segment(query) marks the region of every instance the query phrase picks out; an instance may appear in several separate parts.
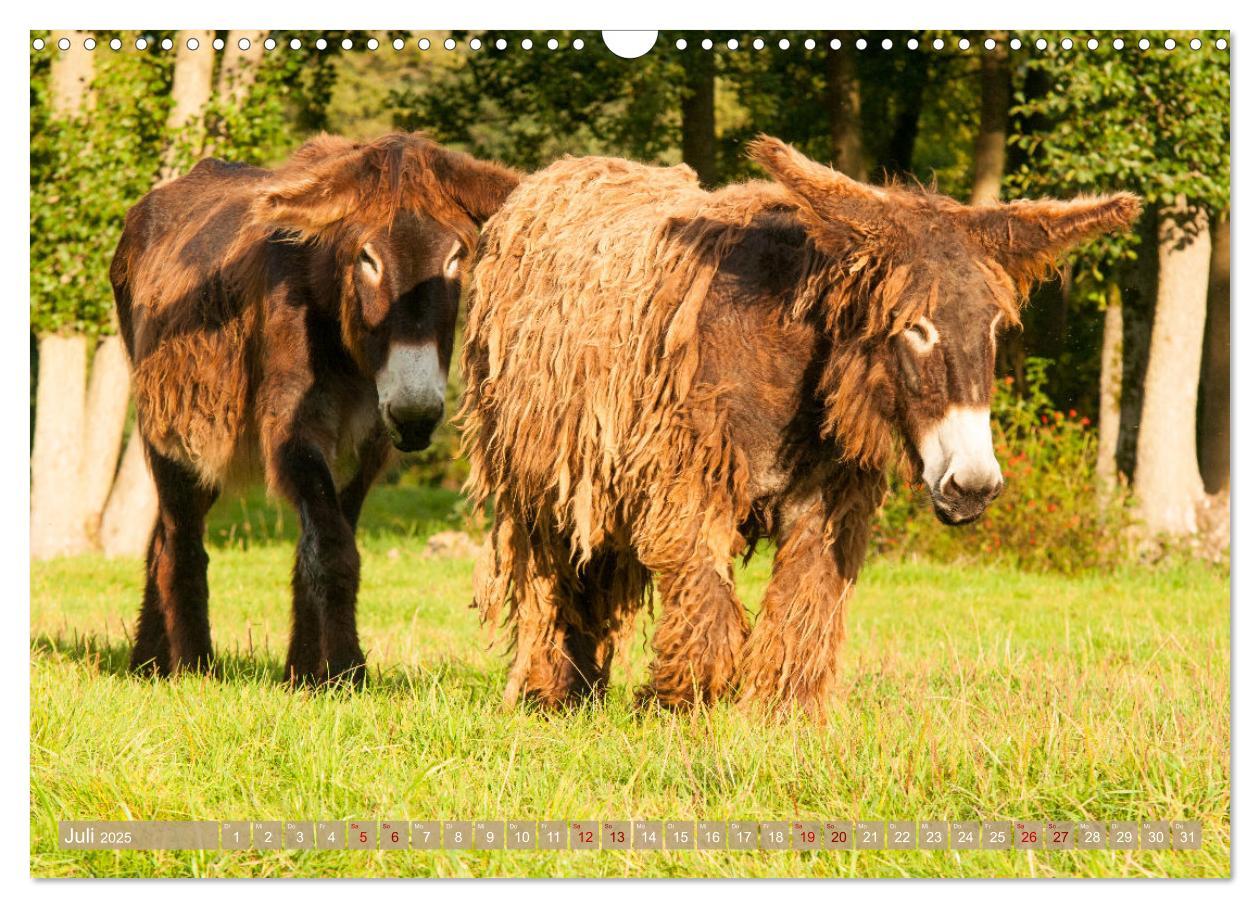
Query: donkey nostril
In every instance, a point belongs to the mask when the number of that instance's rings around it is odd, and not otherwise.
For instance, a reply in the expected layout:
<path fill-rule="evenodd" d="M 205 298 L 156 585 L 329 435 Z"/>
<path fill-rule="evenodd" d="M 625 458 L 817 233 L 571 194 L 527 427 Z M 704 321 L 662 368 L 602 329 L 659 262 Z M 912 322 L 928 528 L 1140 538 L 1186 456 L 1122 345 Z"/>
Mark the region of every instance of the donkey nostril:
<path fill-rule="evenodd" d="M 942 486 L 942 492 L 951 497 L 961 497 L 964 493 L 952 474 Z"/>

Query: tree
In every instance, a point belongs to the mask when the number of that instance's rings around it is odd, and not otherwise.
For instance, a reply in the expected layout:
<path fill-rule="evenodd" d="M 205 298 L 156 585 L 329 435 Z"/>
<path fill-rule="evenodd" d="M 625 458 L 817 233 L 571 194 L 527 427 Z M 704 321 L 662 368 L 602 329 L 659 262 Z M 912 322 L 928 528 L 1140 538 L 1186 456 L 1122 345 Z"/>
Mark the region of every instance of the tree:
<path fill-rule="evenodd" d="M 837 169 L 857 180 L 864 181 L 868 178 L 861 127 L 861 93 L 855 56 L 855 33 L 842 31 L 827 33 L 827 43 L 838 41 L 840 46 L 828 50 L 825 60 L 826 107 L 831 141 L 831 159 Z"/>
<path fill-rule="evenodd" d="M 1008 37 L 1006 32 L 991 32 L 985 36 L 995 41 L 995 48 L 981 55 L 980 72 L 980 121 L 975 143 L 974 164 L 971 204 L 985 204 L 999 201 L 1005 169 L 1005 156 L 1011 89 L 1011 79 Z"/>
<path fill-rule="evenodd" d="M 1211 239 L 1212 249 L 1207 313 L 1200 384 L 1200 412 L 1198 445 L 1199 461 L 1206 491 L 1213 494 L 1229 489 L 1230 480 L 1230 214 L 1226 211 L 1219 214 L 1213 222 Z"/>
<path fill-rule="evenodd" d="M 712 186 L 717 182 L 715 98 L 715 67 L 713 54 L 698 47 L 691 48 L 682 61 L 687 77 L 681 100 L 682 157 L 696 172 L 702 184 Z"/>
<path fill-rule="evenodd" d="M 84 453 L 85 386 L 87 343 L 84 334 L 51 330 L 39 338 L 39 370 L 33 445 L 31 455 L 31 558 L 79 554 L 89 548 L 80 471 Z M 50 74 L 51 120 L 73 131 L 89 108 L 94 68 L 92 53 L 83 43 L 87 35 L 79 32 L 54 32 L 50 44 L 56 48 L 63 39 L 69 43 L 68 49 L 56 51 Z"/>
<path fill-rule="evenodd" d="M 1149 296 L 1151 327 L 1144 371 L 1132 377 L 1142 383 L 1133 482 L 1138 510 L 1149 532 L 1179 536 L 1194 532 L 1205 493 L 1197 461 L 1196 408 L 1210 270 L 1209 215 L 1225 209 L 1229 201 L 1229 72 L 1227 55 L 1212 49 L 1213 35 L 1204 35 L 1205 47 L 1198 52 L 1187 49 L 1189 34 L 1152 35 L 1152 50 L 1102 51 L 1085 57 L 1051 43 L 1049 52 L 1030 65 L 1045 70 L 1054 87 L 1044 98 L 1024 103 L 1024 111 L 1044 114 L 1050 124 L 1044 132 L 1023 137 L 1024 148 L 1037 151 L 1039 173 L 1020 174 L 1023 186 L 1044 191 L 1063 192 L 1126 188 L 1143 193 L 1153 212 L 1147 228 L 1136 235 L 1146 243 L 1136 259 L 1154 262 L 1154 290 Z M 1085 254 L 1100 262 L 1099 249 L 1106 250 L 1112 262 L 1135 257 L 1131 245 L 1112 242 Z M 1181 46 L 1171 52 L 1161 48 L 1166 37 Z M 1130 357 L 1130 333 L 1125 331 L 1125 356 Z"/>

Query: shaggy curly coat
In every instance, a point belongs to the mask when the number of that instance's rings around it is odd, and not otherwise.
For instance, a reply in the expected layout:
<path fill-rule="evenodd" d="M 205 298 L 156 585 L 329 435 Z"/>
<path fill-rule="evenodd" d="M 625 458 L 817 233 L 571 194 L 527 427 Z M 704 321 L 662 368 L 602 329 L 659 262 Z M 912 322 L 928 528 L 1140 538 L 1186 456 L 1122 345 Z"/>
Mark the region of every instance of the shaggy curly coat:
<path fill-rule="evenodd" d="M 473 270 L 463 359 L 466 389 L 461 411 L 474 497 L 495 502 L 495 527 L 475 577 L 475 602 L 486 622 L 497 623 L 506 604 L 516 646 L 505 696 L 556 705 L 605 688 L 614 651 L 657 585 L 661 602 L 648 695 L 667 705 L 706 702 L 735 691 L 743 702 L 795 703 L 818 714 L 834 678 L 847 610 L 898 437 L 909 438 L 962 396 L 987 405 L 993 367 L 988 325 L 1018 320 L 1018 301 L 1058 252 L 1089 234 L 1127 222 L 1137 209 L 1130 196 L 971 209 L 929 191 L 861 185 L 804 158 L 777 140 L 763 138 L 749 152 L 777 178 L 706 192 L 688 167 L 656 168 L 608 158 L 566 158 L 525 179 L 484 230 Z M 961 325 L 983 317 L 982 331 L 939 364 L 899 365 L 898 339 L 925 314 L 952 314 Z M 777 542 L 773 575 L 754 630 L 733 590 L 731 561 L 764 537 Z"/>

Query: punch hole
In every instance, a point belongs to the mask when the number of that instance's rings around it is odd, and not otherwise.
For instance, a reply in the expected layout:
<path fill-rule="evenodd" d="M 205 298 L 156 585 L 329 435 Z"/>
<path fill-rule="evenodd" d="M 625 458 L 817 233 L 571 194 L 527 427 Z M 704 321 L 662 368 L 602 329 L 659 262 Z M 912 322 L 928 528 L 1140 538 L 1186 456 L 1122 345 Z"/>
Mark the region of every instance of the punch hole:
<path fill-rule="evenodd" d="M 856 48 L 859 50 L 865 50 L 867 46 L 867 42 L 865 38 L 858 38 L 855 43 Z"/>
<path fill-rule="evenodd" d="M 321 37 L 316 41 L 315 45 L 318 50 L 322 51 L 326 49 L 327 45 L 327 40 Z"/>
<path fill-rule="evenodd" d="M 1069 37 L 1065 37 L 1060 41 L 1061 47 L 1065 50 L 1069 50 L 1073 48 L 1074 44 L 1073 40 Z"/>
<path fill-rule="evenodd" d="M 1215 45 L 1218 50 L 1223 50 L 1227 49 L 1228 45 L 1227 39 L 1222 38 L 1216 39 Z"/>
<path fill-rule="evenodd" d="M 753 49 L 758 51 L 762 50 L 765 46 L 765 41 L 760 37 L 756 37 L 752 43 Z"/>
<path fill-rule="evenodd" d="M 686 50 L 687 46 L 687 42 L 685 38 L 680 38 L 675 41 L 675 46 L 677 50 Z"/>
<path fill-rule="evenodd" d="M 602 39 L 606 47 L 614 54 L 625 59 L 633 59 L 641 57 L 648 53 L 655 45 L 658 35 L 658 31 L 636 30 L 610 30 L 601 32 Z M 577 39 L 573 46 L 579 50 Z"/>
<path fill-rule="evenodd" d="M 199 41 L 194 36 L 186 40 L 186 48 L 189 50 L 195 51 L 199 49 L 200 45 Z"/>
<path fill-rule="evenodd" d="M 289 45 L 290 49 L 295 51 L 302 49 L 302 44 L 301 40 L 297 38 L 290 39 Z"/>
<path fill-rule="evenodd" d="M 135 43 L 135 47 L 139 50 L 143 50 L 147 49 L 148 45 L 147 40 L 142 37 L 136 39 Z"/>
<path fill-rule="evenodd" d="M 892 40 L 889 38 L 884 38 L 881 43 L 882 50 L 889 50 L 892 48 L 893 44 Z"/>
<path fill-rule="evenodd" d="M 404 48 L 405 44 L 404 40 L 400 38 L 395 38 L 392 42 L 392 46 L 395 51 L 400 51 Z"/>
<path fill-rule="evenodd" d="M 1200 39 L 1196 38 L 1190 40 L 1190 45 L 1191 49 L 1196 51 L 1202 48 L 1202 43 Z"/>
<path fill-rule="evenodd" d="M 585 40 L 581 38 L 577 38 L 572 42 L 571 47 L 576 50 L 580 50 L 584 49 L 585 45 Z"/>
<path fill-rule="evenodd" d="M 959 39 L 958 44 L 959 49 L 964 51 L 970 48 L 970 40 L 964 37 Z"/>
<path fill-rule="evenodd" d="M 736 50 L 739 48 L 739 44 L 738 39 L 732 38 L 727 41 L 727 46 L 729 50 Z"/>
<path fill-rule="evenodd" d="M 277 46 L 277 41 L 273 38 L 267 38 L 264 42 L 264 48 L 269 51 L 274 50 Z"/>
<path fill-rule="evenodd" d="M 89 37 L 84 40 L 84 48 L 90 51 L 94 50 L 97 45 L 96 39 Z"/>
<path fill-rule="evenodd" d="M 553 37 L 548 40 L 546 45 L 548 49 L 553 51 L 558 49 L 559 45 L 559 41 Z"/>
<path fill-rule="evenodd" d="M 996 48 L 996 41 L 992 38 L 987 38 L 984 42 L 984 49 L 991 51 Z"/>
<path fill-rule="evenodd" d="M 816 45 L 815 39 L 811 38 L 807 38 L 804 43 L 805 49 L 809 50 L 813 50 Z"/>
<path fill-rule="evenodd" d="M 790 48 L 790 42 L 787 38 L 783 38 L 778 41 L 778 46 L 780 50 L 786 50 Z"/>
<path fill-rule="evenodd" d="M 1048 41 L 1044 38 L 1040 38 L 1036 41 L 1035 45 L 1037 49 L 1042 51 L 1046 50 L 1048 46 Z"/>
<path fill-rule="evenodd" d="M 35 38 L 32 42 L 32 47 L 36 50 L 43 50 L 45 46 L 45 41 L 41 38 Z"/>
<path fill-rule="evenodd" d="M 173 41 L 169 38 L 164 38 L 161 43 L 161 48 L 166 51 L 172 50 L 173 45 Z"/>
<path fill-rule="evenodd" d="M 495 48 L 501 51 L 507 49 L 507 43 L 505 39 L 500 38 L 495 41 Z"/>
<path fill-rule="evenodd" d="M 920 47 L 920 43 L 918 39 L 913 37 L 907 40 L 907 48 L 911 50 L 916 50 Z"/>
<path fill-rule="evenodd" d="M 238 40 L 237 44 L 239 50 L 245 51 L 249 50 L 252 45 L 248 38 L 243 37 Z"/>
<path fill-rule="evenodd" d="M 1012 38 L 1010 42 L 1010 48 L 1017 51 L 1021 49 L 1023 45 L 1022 41 L 1018 38 Z"/>
<path fill-rule="evenodd" d="M 1121 38 L 1118 37 L 1113 40 L 1112 45 L 1114 50 L 1123 50 L 1125 46 L 1125 41 Z"/>
<path fill-rule="evenodd" d="M 1164 43 L 1165 50 L 1171 50 L 1175 49 L 1176 45 L 1176 41 L 1171 38 L 1167 38 Z"/>
<path fill-rule="evenodd" d="M 521 48 L 527 51 L 533 49 L 533 44 L 532 39 L 526 37 L 521 42 Z"/>
<path fill-rule="evenodd" d="M 367 48 L 371 51 L 376 51 L 379 47 L 379 40 L 374 37 L 368 39 L 367 44 Z"/>
<path fill-rule="evenodd" d="M 447 38 L 443 43 L 444 48 L 449 51 L 453 51 L 456 46 L 455 40 L 451 38 Z"/>
<path fill-rule="evenodd" d="M 1087 42 L 1088 49 L 1092 51 L 1098 49 L 1099 43 L 1096 38 L 1090 38 Z"/>
<path fill-rule="evenodd" d="M 341 43 L 342 50 L 351 50 L 353 47 L 353 41 L 349 38 L 344 38 Z"/>
<path fill-rule="evenodd" d="M 475 51 L 481 49 L 482 43 L 479 38 L 472 38 L 469 42 L 469 47 Z"/>
<path fill-rule="evenodd" d="M 704 38 L 701 43 L 701 47 L 705 50 L 711 50 L 713 46 L 712 40 L 708 38 Z"/>
<path fill-rule="evenodd" d="M 830 50 L 839 50 L 842 45 L 840 40 L 836 38 L 832 38 L 829 43 Z"/>
<path fill-rule="evenodd" d="M 940 38 L 936 38 L 932 43 L 933 48 L 938 51 L 943 49 L 945 45 L 944 40 Z"/>
<path fill-rule="evenodd" d="M 216 38 L 212 41 L 212 45 L 215 50 L 222 50 L 225 46 L 225 41 L 221 38 Z"/>
<path fill-rule="evenodd" d="M 417 45 L 421 51 L 426 51 L 430 48 L 431 44 L 430 40 L 427 38 L 420 38 Z"/>
<path fill-rule="evenodd" d="M 71 43 L 68 38 L 63 38 L 58 41 L 57 45 L 60 50 L 65 51 L 70 49 Z"/>
<path fill-rule="evenodd" d="M 110 48 L 115 51 L 121 50 L 122 46 L 122 41 L 117 38 L 113 38 L 109 43 Z"/>
<path fill-rule="evenodd" d="M 1139 39 L 1138 46 L 1139 48 L 1144 51 L 1149 49 L 1150 45 L 1150 41 L 1146 38 Z"/>

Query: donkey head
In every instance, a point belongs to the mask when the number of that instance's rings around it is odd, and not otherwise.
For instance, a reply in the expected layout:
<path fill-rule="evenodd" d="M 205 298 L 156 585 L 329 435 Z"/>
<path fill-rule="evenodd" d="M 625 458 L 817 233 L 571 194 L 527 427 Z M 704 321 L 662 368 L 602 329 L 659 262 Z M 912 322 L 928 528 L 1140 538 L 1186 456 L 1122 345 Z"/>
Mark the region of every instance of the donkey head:
<path fill-rule="evenodd" d="M 993 451 L 989 412 L 997 341 L 1001 328 L 1018 323 L 1019 306 L 1033 283 L 1048 272 L 1059 254 L 1097 234 L 1127 227 L 1139 213 L 1139 200 L 1127 193 L 1068 201 L 1038 200 L 970 207 L 931 192 L 864 185 L 804 157 L 779 140 L 764 137 L 751 144 L 750 153 L 785 189 L 816 249 L 829 260 L 834 281 L 822 306 L 835 350 L 824 374 L 825 429 L 836 437 L 851 458 L 873 465 L 886 457 L 888 427 L 899 428 L 912 464 L 929 490 L 939 520 L 954 526 L 976 520 L 1003 488 L 1002 474 Z"/>
<path fill-rule="evenodd" d="M 390 135 L 364 146 L 324 136 L 304 146 L 266 189 L 254 209 L 258 220 L 319 248 L 330 269 L 321 275 L 337 287 L 336 308 L 342 342 L 364 375 L 375 380 L 380 416 L 395 446 L 407 452 L 425 448 L 442 417 L 464 266 L 481 224 L 500 207 L 520 178 L 512 171 L 443 148 L 417 135 Z"/>

